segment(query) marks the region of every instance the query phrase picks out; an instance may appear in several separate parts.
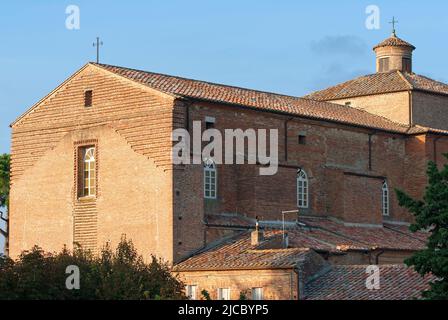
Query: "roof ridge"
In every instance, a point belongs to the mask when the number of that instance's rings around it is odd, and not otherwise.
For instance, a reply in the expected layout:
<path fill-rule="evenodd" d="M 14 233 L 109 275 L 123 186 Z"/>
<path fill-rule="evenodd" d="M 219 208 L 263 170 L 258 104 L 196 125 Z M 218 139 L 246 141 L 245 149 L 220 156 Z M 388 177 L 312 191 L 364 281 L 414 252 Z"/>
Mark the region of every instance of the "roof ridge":
<path fill-rule="evenodd" d="M 229 85 L 221 83 L 196 79 L 168 74 L 164 73 L 148 71 L 144 70 L 115 65 L 98 63 L 94 62 L 88 62 L 98 66 L 105 66 L 118 68 L 150 74 L 164 76 L 178 79 L 183 80 L 199 82 L 206 84 L 230 88 L 256 92 L 266 94 L 283 97 L 290 98 L 294 100 L 298 100 L 303 99 L 303 97 L 290 95 L 268 91 L 261 90 L 257 89 L 253 89 L 245 87 L 233 85 Z M 151 87 L 148 83 L 147 85 Z"/>
<path fill-rule="evenodd" d="M 415 90 L 415 88 L 411 82 L 407 79 L 405 74 L 402 71 L 398 70 L 397 71 L 397 72 L 402 79 L 407 83 L 410 88 L 408 89 L 413 90 Z"/>
<path fill-rule="evenodd" d="M 306 98 L 314 101 L 316 101 L 309 97 L 316 93 L 323 91 L 329 90 L 336 87 L 341 86 L 342 86 L 348 83 L 353 82 L 362 78 L 366 78 L 372 76 L 373 76 L 377 73 L 370 73 L 372 74 L 362 75 L 357 77 L 349 80 L 344 81 L 340 83 L 333 85 L 330 86 L 323 89 L 319 89 L 312 92 L 308 94 L 301 98 Z M 318 101 L 320 101 L 319 99 Z"/>

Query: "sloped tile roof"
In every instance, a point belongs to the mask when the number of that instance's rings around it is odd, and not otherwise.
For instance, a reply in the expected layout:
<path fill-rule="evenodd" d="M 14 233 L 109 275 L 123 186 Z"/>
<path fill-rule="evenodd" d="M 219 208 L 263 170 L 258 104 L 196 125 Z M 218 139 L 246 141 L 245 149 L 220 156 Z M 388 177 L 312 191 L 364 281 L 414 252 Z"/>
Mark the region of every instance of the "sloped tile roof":
<path fill-rule="evenodd" d="M 380 43 L 373 48 L 374 50 L 381 47 L 391 47 L 389 46 L 396 47 L 408 47 L 414 50 L 416 49 L 415 46 L 414 46 L 408 42 L 407 42 L 393 34 L 393 35 Z"/>
<path fill-rule="evenodd" d="M 411 85 L 414 90 L 418 90 L 437 93 L 442 94 L 448 94 L 448 84 L 438 81 L 432 79 L 425 76 L 412 73 L 402 73 L 406 79 Z"/>
<path fill-rule="evenodd" d="M 325 101 L 380 94 L 413 90 L 422 91 L 438 94 L 444 94 L 448 95 L 448 85 L 444 83 L 436 81 L 427 77 L 413 73 L 409 73 L 398 71 L 392 71 L 385 73 L 377 73 L 359 77 L 325 89 L 317 91 L 305 96 L 307 98 L 321 101 Z"/>
<path fill-rule="evenodd" d="M 333 233 L 341 237 L 352 240 L 355 243 L 361 244 L 370 249 L 406 250 L 414 251 L 424 249 L 428 234 L 423 232 L 412 233 L 407 226 L 395 226 L 390 224 L 386 224 L 382 227 L 347 226 L 343 224 L 327 218 L 311 218 L 303 217 L 299 220 L 306 225 L 322 229 Z M 338 243 L 339 248 L 356 249 L 349 244 L 345 247 L 345 243 Z"/>
<path fill-rule="evenodd" d="M 407 133 L 408 127 L 394 122 L 382 117 L 357 109 L 330 103 L 254 90 L 195 80 L 138 70 L 110 65 L 91 63 L 96 66 L 168 94 L 187 98 L 213 102 L 230 104 L 267 111 L 286 113 L 313 119 L 330 121 L 369 128 L 373 128 L 400 133 Z"/>
<path fill-rule="evenodd" d="M 214 247 L 209 248 L 178 264 L 174 268 L 175 271 L 222 270 L 266 269 L 278 269 L 291 268 L 295 267 L 300 259 L 304 258 L 310 249 L 297 248 L 279 249 L 260 249 L 259 246 L 252 246 L 251 241 L 250 232 L 243 232 L 243 233 L 228 240 L 226 240 Z M 278 237 L 279 232 L 266 232 L 265 235 L 266 243 Z M 263 247 L 263 242 L 260 247 Z"/>
<path fill-rule="evenodd" d="M 368 250 L 377 249 L 414 251 L 424 249 L 426 244 L 428 233 L 422 232 L 412 233 L 407 226 L 400 226 L 388 223 L 381 227 L 347 226 L 340 222 L 324 217 L 320 217 L 302 216 L 299 220 L 303 227 L 295 225 L 291 226 L 287 226 L 290 246 L 298 248 L 307 248 L 320 251 L 337 252 L 351 250 Z M 224 228 L 231 227 L 255 227 L 255 220 L 240 216 L 234 215 L 211 215 L 207 218 L 214 222 L 207 225 L 220 226 Z M 271 224 L 260 220 L 260 225 L 266 230 L 273 232 L 278 231 L 282 228 L 281 224 Z"/>
<path fill-rule="evenodd" d="M 431 276 L 423 277 L 412 269 L 402 265 L 380 265 L 380 290 L 370 290 L 366 288 L 366 282 L 368 275 L 366 271 L 367 266 L 361 265 L 359 266 L 334 266 L 332 270 L 306 285 L 305 290 L 305 298 L 308 300 L 410 300 L 421 297 L 421 292 L 425 290 L 429 289 L 429 281 L 435 279 Z"/>

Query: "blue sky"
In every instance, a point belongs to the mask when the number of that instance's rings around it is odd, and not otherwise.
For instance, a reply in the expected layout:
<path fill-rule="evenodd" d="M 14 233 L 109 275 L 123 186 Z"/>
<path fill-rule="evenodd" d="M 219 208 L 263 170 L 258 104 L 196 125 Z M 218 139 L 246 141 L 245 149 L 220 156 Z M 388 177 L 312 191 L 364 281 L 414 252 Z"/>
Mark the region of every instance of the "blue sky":
<path fill-rule="evenodd" d="M 328 0 L 300 1 L 227 0 L 223 1 L 188 0 L 128 1 L 39 1 L 4 2 L 0 8 L 0 68 L 0 153 L 9 152 L 10 144 L 9 123 L 85 63 L 96 58 L 92 43 L 98 34 L 103 39 L 102 62 L 217 82 L 294 95 L 300 95 L 374 70 L 374 56 L 370 48 L 390 34 L 391 27 L 388 22 L 394 14 L 398 19 L 398 35 L 417 46 L 414 63 L 416 72 L 441 80 L 448 80 L 446 57 L 448 46 L 446 39 L 448 5 L 447 1 L 332 1 Z M 369 30 L 365 27 L 366 7 L 373 4 L 380 8 L 381 30 Z M 80 7 L 80 30 L 69 30 L 65 27 L 66 7 L 72 3 Z"/>

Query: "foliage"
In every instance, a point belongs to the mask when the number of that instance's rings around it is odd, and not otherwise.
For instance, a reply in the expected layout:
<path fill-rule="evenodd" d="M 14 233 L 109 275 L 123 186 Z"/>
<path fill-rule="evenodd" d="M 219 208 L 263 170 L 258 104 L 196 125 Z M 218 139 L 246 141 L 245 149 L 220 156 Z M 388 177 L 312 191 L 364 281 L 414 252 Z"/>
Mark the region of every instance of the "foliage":
<path fill-rule="evenodd" d="M 23 252 L 16 262 L 4 256 L 0 257 L 0 299 L 18 299 L 35 300 L 39 299 L 56 300 L 80 299 L 87 300 L 97 299 L 130 300 L 155 299 L 185 299 L 183 292 L 184 285 L 170 273 L 170 269 L 167 264 L 152 255 L 150 263 L 145 263 L 142 257 L 138 255 L 131 241 L 123 239 L 114 252 L 108 245 L 103 248 L 99 257 L 96 257 L 89 252 L 76 248 L 72 253 L 65 249 L 59 253 L 51 254 L 45 252 L 37 246 L 28 251 Z M 76 265 L 80 271 L 80 290 L 67 290 L 66 285 L 66 278 L 71 275 L 65 273 L 68 265 Z"/>
<path fill-rule="evenodd" d="M 201 291 L 202 299 L 203 300 L 211 300 L 211 299 L 210 295 L 208 291 L 204 289 L 204 290 Z"/>
<path fill-rule="evenodd" d="M 448 164 L 440 172 L 435 163 L 430 162 L 428 166 L 427 173 L 429 180 L 423 200 L 415 200 L 402 191 L 397 190 L 397 193 L 400 206 L 407 208 L 415 217 L 415 221 L 410 228 L 414 232 L 421 230 L 428 230 L 430 233 L 426 249 L 416 253 L 410 258 L 405 261 L 408 266 L 412 266 L 422 275 L 432 274 L 438 279 L 431 283 L 431 288 L 423 293 L 423 298 L 436 300 L 443 299 L 448 299 Z"/>
<path fill-rule="evenodd" d="M 9 198 L 9 191 L 10 169 L 10 156 L 7 154 L 1 154 L 0 157 L 0 207 L 6 207 L 8 206 Z"/>
<path fill-rule="evenodd" d="M 247 294 L 247 290 L 243 290 L 245 291 L 241 291 L 239 296 L 239 300 L 243 301 L 248 300 Z"/>

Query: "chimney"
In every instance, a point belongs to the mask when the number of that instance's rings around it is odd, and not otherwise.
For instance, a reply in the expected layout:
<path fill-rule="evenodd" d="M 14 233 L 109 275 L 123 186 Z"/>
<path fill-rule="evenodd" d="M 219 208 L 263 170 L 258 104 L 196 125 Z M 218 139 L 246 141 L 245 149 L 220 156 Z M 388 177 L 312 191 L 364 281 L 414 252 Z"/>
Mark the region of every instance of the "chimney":
<path fill-rule="evenodd" d="M 259 230 L 259 225 L 258 220 L 257 218 L 256 228 L 251 234 L 251 245 L 254 246 L 258 246 L 264 239 L 263 232 Z"/>
<path fill-rule="evenodd" d="M 262 231 L 256 230 L 251 233 L 251 245 L 253 246 L 257 246 L 264 240 L 263 233 Z"/>
<path fill-rule="evenodd" d="M 384 73 L 392 71 L 401 71 L 403 72 L 412 73 L 412 57 L 415 47 L 411 44 L 397 37 L 395 31 L 394 31 L 390 37 L 373 48 L 376 54 L 376 69 L 377 73 Z"/>

